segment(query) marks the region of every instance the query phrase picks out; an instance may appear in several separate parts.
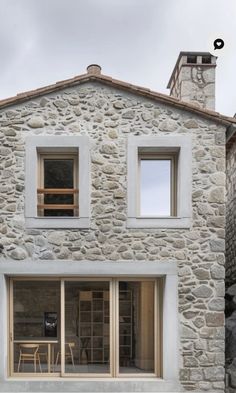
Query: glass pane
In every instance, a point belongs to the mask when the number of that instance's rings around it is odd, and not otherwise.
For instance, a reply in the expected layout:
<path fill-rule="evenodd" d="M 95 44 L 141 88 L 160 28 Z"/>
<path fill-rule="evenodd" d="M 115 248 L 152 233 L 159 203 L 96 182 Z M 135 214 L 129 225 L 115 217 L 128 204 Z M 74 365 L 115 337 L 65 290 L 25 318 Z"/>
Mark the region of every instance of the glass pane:
<path fill-rule="evenodd" d="M 44 188 L 60 188 L 58 189 L 74 188 L 74 159 L 44 159 Z M 44 197 L 44 204 L 74 204 L 74 194 L 61 195 L 63 194 L 45 194 Z M 74 214 L 73 209 L 44 209 L 44 216 L 73 216 Z"/>
<path fill-rule="evenodd" d="M 44 208 L 44 216 L 47 217 L 64 217 L 68 216 L 66 217 L 74 216 L 74 212 L 73 210 L 61 209 L 52 209 L 54 210 L 49 209 L 45 210 Z M 46 200 L 45 203 L 47 203 Z"/>
<path fill-rule="evenodd" d="M 74 160 L 72 159 L 44 159 L 44 187 L 47 188 L 73 188 L 73 170 Z"/>
<path fill-rule="evenodd" d="M 109 334 L 110 328 L 110 317 L 109 312 L 110 308 L 109 295 L 109 282 L 91 282 L 83 281 L 79 282 L 65 282 L 65 373 L 110 373 L 110 338 Z"/>
<path fill-rule="evenodd" d="M 143 159 L 141 159 L 140 168 L 140 216 L 171 216 L 171 160 Z"/>
<path fill-rule="evenodd" d="M 60 346 L 60 283 L 55 281 L 16 281 L 13 285 L 13 312 L 14 360 L 14 372 L 22 373 L 49 372 L 51 373 L 55 371 L 55 363 Z M 56 369 L 60 372 L 60 359 L 58 359 Z"/>
<path fill-rule="evenodd" d="M 128 374 L 149 373 L 154 373 L 154 281 L 126 281 L 128 282 L 123 281 L 119 283 L 119 372 Z"/>

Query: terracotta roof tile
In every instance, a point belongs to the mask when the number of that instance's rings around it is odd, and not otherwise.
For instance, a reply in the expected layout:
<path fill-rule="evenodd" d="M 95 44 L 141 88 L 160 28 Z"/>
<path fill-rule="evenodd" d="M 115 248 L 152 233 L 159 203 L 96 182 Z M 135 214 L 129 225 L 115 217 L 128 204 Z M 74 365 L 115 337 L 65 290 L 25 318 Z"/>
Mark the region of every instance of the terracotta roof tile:
<path fill-rule="evenodd" d="M 174 106 L 179 109 L 183 109 L 225 125 L 236 124 L 236 118 L 225 116 L 211 110 L 203 109 L 196 106 L 190 103 L 184 102 L 177 99 L 161 93 L 158 93 L 149 89 L 118 80 L 105 75 L 102 75 L 87 73 L 65 80 L 59 81 L 54 84 L 33 90 L 17 94 L 16 96 L 1 100 L 0 101 L 0 109 L 23 102 L 30 99 L 57 91 L 63 88 L 67 88 L 79 84 L 91 81 L 96 81 L 121 89 L 127 90 L 132 93 L 141 95 L 158 101 L 168 105 Z"/>

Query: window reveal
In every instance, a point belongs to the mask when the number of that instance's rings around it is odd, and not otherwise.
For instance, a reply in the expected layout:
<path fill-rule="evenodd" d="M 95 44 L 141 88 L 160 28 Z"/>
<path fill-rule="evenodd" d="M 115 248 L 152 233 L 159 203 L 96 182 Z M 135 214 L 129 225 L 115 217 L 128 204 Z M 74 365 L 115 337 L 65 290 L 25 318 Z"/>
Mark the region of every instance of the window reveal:
<path fill-rule="evenodd" d="M 176 205 L 177 193 L 176 189 L 177 167 L 177 155 L 173 154 L 169 155 L 155 154 L 140 154 L 139 155 L 139 216 L 176 216 Z"/>

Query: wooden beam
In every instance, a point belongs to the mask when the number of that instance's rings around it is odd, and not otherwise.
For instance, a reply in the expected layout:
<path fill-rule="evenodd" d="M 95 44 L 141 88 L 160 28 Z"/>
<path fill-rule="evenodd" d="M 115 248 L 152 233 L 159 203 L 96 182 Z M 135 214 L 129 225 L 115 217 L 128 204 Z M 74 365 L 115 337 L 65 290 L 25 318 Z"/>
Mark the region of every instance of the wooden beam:
<path fill-rule="evenodd" d="M 38 188 L 40 189 L 37 189 L 38 194 L 62 194 L 60 195 L 69 194 L 76 194 L 80 191 L 77 189 L 54 189 L 50 188 L 46 189 Z"/>
<path fill-rule="evenodd" d="M 78 208 L 78 205 L 72 204 L 39 204 L 36 206 L 40 209 L 51 210 L 70 210 Z"/>

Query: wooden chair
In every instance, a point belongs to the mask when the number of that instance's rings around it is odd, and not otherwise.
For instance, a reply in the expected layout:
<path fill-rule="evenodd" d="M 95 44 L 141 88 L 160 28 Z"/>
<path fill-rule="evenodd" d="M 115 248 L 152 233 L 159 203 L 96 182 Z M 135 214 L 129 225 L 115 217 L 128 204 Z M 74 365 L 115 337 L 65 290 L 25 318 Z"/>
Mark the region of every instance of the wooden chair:
<path fill-rule="evenodd" d="M 71 361 L 74 368 L 75 366 L 74 361 L 73 348 L 75 347 L 75 343 L 73 342 L 67 342 L 69 343 L 65 343 L 65 360 L 69 358 Z M 55 365 L 57 365 L 58 364 L 59 358 L 61 355 L 61 351 L 58 351 L 57 353 Z"/>
<path fill-rule="evenodd" d="M 38 353 L 41 361 L 42 363 L 42 358 L 45 357 L 47 363 L 48 361 L 48 357 L 47 344 L 39 344 L 39 349 Z M 45 349 L 46 346 L 46 351 Z"/>
<path fill-rule="evenodd" d="M 38 354 L 39 346 L 38 344 L 30 344 L 24 343 L 26 344 L 20 344 L 19 348 L 20 348 L 19 360 L 18 365 L 18 373 L 20 370 L 21 363 L 22 361 L 24 367 L 24 362 L 28 361 L 34 363 L 34 372 L 38 371 L 37 370 L 37 361 L 39 366 L 40 372 L 42 372 L 41 366 L 39 352 Z"/>

